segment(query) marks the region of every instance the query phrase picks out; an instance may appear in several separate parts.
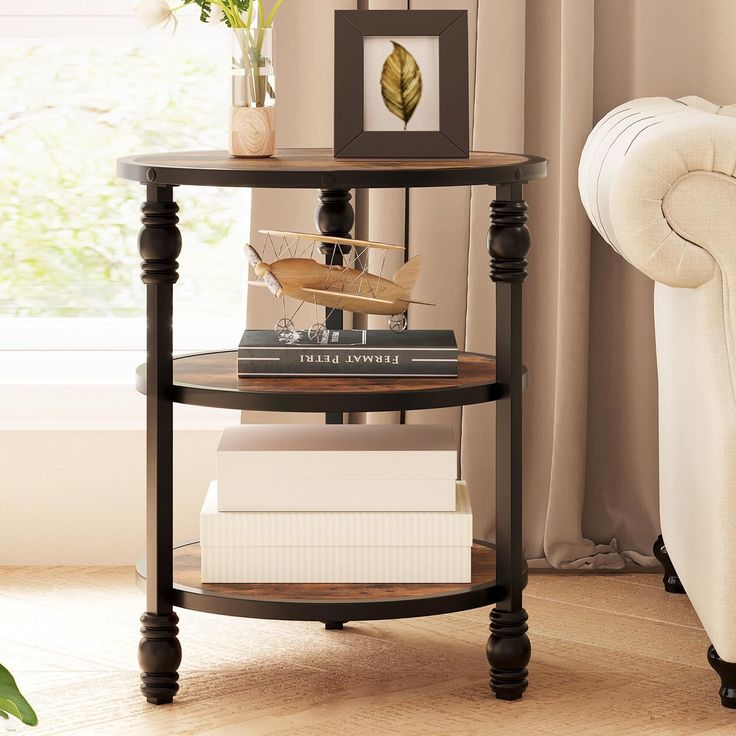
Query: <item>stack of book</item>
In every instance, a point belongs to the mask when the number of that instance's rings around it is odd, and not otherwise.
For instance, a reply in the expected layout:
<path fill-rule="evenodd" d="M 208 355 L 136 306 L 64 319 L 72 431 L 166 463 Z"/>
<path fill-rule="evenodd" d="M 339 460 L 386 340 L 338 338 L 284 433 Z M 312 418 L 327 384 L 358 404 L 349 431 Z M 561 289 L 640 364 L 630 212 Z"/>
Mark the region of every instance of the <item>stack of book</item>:
<path fill-rule="evenodd" d="M 242 425 L 225 429 L 218 451 L 217 480 L 211 484 L 199 518 L 203 583 L 462 583 L 471 581 L 472 515 L 467 485 L 457 479 L 457 460 L 452 429 L 443 425 Z"/>
<path fill-rule="evenodd" d="M 238 375 L 243 378 L 257 376 L 375 376 L 390 377 L 435 376 L 458 377 L 458 352 L 454 333 L 450 330 L 409 330 L 401 333 L 388 330 L 325 330 L 316 341 L 305 331 L 280 332 L 273 330 L 245 330 L 238 349 Z"/>

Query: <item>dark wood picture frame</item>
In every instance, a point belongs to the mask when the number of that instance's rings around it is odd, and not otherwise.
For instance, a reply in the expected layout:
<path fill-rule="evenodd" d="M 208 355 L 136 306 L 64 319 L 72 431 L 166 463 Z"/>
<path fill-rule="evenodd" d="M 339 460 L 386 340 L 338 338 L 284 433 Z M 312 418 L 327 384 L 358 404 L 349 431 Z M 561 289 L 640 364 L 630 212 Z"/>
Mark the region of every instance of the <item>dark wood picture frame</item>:
<path fill-rule="evenodd" d="M 386 10 L 356 11 L 336 10 L 335 15 L 335 77 L 334 156 L 338 158 L 467 158 L 469 154 L 468 28 L 467 11 L 443 10 Z M 439 41 L 439 131 L 364 131 L 364 36 L 393 36 L 437 36 Z"/>

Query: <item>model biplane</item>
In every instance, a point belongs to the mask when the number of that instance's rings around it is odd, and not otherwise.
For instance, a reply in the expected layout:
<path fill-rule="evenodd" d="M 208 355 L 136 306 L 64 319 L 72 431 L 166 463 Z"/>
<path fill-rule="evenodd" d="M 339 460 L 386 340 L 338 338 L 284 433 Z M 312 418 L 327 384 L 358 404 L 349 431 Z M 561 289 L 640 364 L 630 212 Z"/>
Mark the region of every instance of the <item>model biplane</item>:
<path fill-rule="evenodd" d="M 286 339 L 295 333 L 293 318 L 305 303 L 315 306 L 316 321 L 308 331 L 309 338 L 319 342 L 326 332 L 325 322 L 331 310 L 344 310 L 360 313 L 390 316 L 389 325 L 393 331 L 404 331 L 407 325 L 406 312 L 410 304 L 436 305 L 411 299 L 411 292 L 420 274 L 420 258 L 416 256 L 404 264 L 391 279 L 383 276 L 385 257 L 391 250 L 404 251 L 402 246 L 346 238 L 286 231 L 260 230 L 266 237 L 264 253 L 274 251 L 270 264 L 249 244 L 245 246 L 246 256 L 260 281 L 248 283 L 267 287 L 274 296 L 282 300 L 284 315 L 275 325 L 275 330 Z M 374 268 L 378 273 L 369 272 L 363 249 L 376 250 L 382 254 Z M 321 243 L 334 244 L 333 255 L 325 264 L 314 259 L 321 256 L 318 249 Z M 286 297 L 291 297 L 301 302 L 291 314 L 287 313 Z M 317 309 L 320 305 L 327 310 L 324 321 L 320 320 Z M 336 253 L 342 255 L 341 263 L 333 263 Z M 339 246 L 349 246 L 350 250 L 346 253 Z"/>

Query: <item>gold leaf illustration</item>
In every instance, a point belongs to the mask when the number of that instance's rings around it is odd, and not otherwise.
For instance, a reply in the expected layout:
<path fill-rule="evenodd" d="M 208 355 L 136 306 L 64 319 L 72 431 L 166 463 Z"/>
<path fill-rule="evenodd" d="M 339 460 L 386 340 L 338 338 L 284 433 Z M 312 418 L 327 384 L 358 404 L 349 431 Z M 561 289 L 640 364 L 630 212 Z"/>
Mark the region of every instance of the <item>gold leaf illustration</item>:
<path fill-rule="evenodd" d="M 405 130 L 420 100 L 422 93 L 422 80 L 420 68 L 414 56 L 401 45 L 393 41 L 394 51 L 385 60 L 381 77 L 381 87 L 384 103 L 389 111 L 403 121 Z"/>

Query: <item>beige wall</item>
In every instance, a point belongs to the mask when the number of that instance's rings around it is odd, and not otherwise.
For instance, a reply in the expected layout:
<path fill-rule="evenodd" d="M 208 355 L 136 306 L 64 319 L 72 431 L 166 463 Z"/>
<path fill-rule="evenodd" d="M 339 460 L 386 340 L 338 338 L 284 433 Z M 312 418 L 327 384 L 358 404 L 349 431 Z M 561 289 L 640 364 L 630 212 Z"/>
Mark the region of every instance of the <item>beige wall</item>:
<path fill-rule="evenodd" d="M 599 118 L 613 107 L 635 97 L 662 95 L 675 98 L 694 93 L 718 104 L 730 104 L 736 101 L 736 3 L 732 0 L 596 0 L 596 84 L 595 117 Z"/>
<path fill-rule="evenodd" d="M 736 34 L 736 3 L 732 0 L 706 0 L 694 3 L 701 7 L 701 19 L 704 29 L 701 86 L 703 96 L 718 104 L 731 104 L 736 102 L 736 45 L 734 41 Z"/>
<path fill-rule="evenodd" d="M 68 432 L 0 432 L 0 563 L 67 564 L 129 563 L 142 551 L 144 531 L 144 436 L 141 431 Z M 583 528 L 590 539 L 618 537 L 624 549 L 633 544 L 622 520 L 636 518 L 645 528 L 642 538 L 657 535 L 657 495 L 656 366 L 654 361 L 651 284 L 597 240 L 591 252 L 589 379 L 586 497 Z M 697 94 L 722 104 L 736 102 L 736 0 L 595 0 L 594 120 L 621 102 L 639 96 Z M 279 145 L 330 146 L 332 137 L 332 24 L 311 22 L 338 8 L 356 7 L 356 0 L 296 0 L 278 17 L 276 61 L 286 53 L 306 61 L 279 68 Z M 508 73 L 520 69 L 525 51 L 523 0 L 481 0 L 480 14 L 490 26 L 502 19 L 505 30 L 489 44 L 481 44 L 478 83 L 498 104 L 476 111 L 475 143 L 479 147 L 520 148 L 524 77 Z M 212 477 L 218 432 L 178 432 L 175 467 L 177 504 L 175 538 L 182 539 L 197 535 L 197 515 L 208 480 Z M 253 228 L 310 223 L 316 200 L 314 191 L 291 194 L 285 210 L 283 191 L 259 190 L 253 195 Z M 469 254 L 476 264 L 467 287 L 471 292 L 486 287 L 487 256 L 482 236 Z M 252 290 L 248 305 L 263 327 L 274 323 L 275 302 L 261 290 Z M 536 40 L 526 50 L 527 60 L 540 59 L 551 25 L 533 25 L 540 12 L 530 14 L 530 36 Z M 487 313 L 477 310 L 468 317 L 468 332 L 485 336 L 475 348 L 488 348 L 490 290 Z M 486 232 L 488 192 L 470 201 L 473 232 Z M 539 120 L 564 118 L 544 105 L 546 97 L 540 95 L 539 114 L 528 124 L 527 137 L 535 140 Z M 544 522 L 545 504 L 530 504 L 529 534 L 536 539 Z M 380 209 L 378 199 L 370 207 L 371 231 L 377 231 L 380 222 L 393 225 L 395 213 Z M 557 256 L 540 238 L 530 280 L 545 272 L 543 259 Z M 299 115 L 300 88 L 309 89 L 310 107 L 321 110 L 320 115 Z M 488 532 L 492 510 L 484 501 L 478 504 L 479 531 Z M 484 432 L 467 452 L 486 458 L 490 438 Z M 553 4 L 527 0 L 529 9 L 550 10 L 550 23 L 560 23 Z M 491 457 L 478 468 L 476 486 L 492 474 Z M 471 407 L 467 414 L 482 414 L 483 425 L 492 430 L 488 407 Z M 552 223 L 556 211 L 533 210 Z M 621 457 L 640 458 L 641 462 L 621 463 Z M 540 72 L 528 63 L 529 79 Z M 385 0 L 393 6 L 403 6 L 404 0 Z M 427 225 L 415 220 L 413 229 Z M 553 176 L 544 185 L 549 191 Z"/>
<path fill-rule="evenodd" d="M 0 431 L 0 564 L 47 565 L 120 564 L 131 565 L 144 552 L 145 502 L 145 437 L 143 431 Z M 198 516 L 208 483 L 215 473 L 215 454 L 220 431 L 180 431 L 175 433 L 174 479 L 176 506 L 175 510 L 174 539 L 180 541 L 198 537 Z"/>

